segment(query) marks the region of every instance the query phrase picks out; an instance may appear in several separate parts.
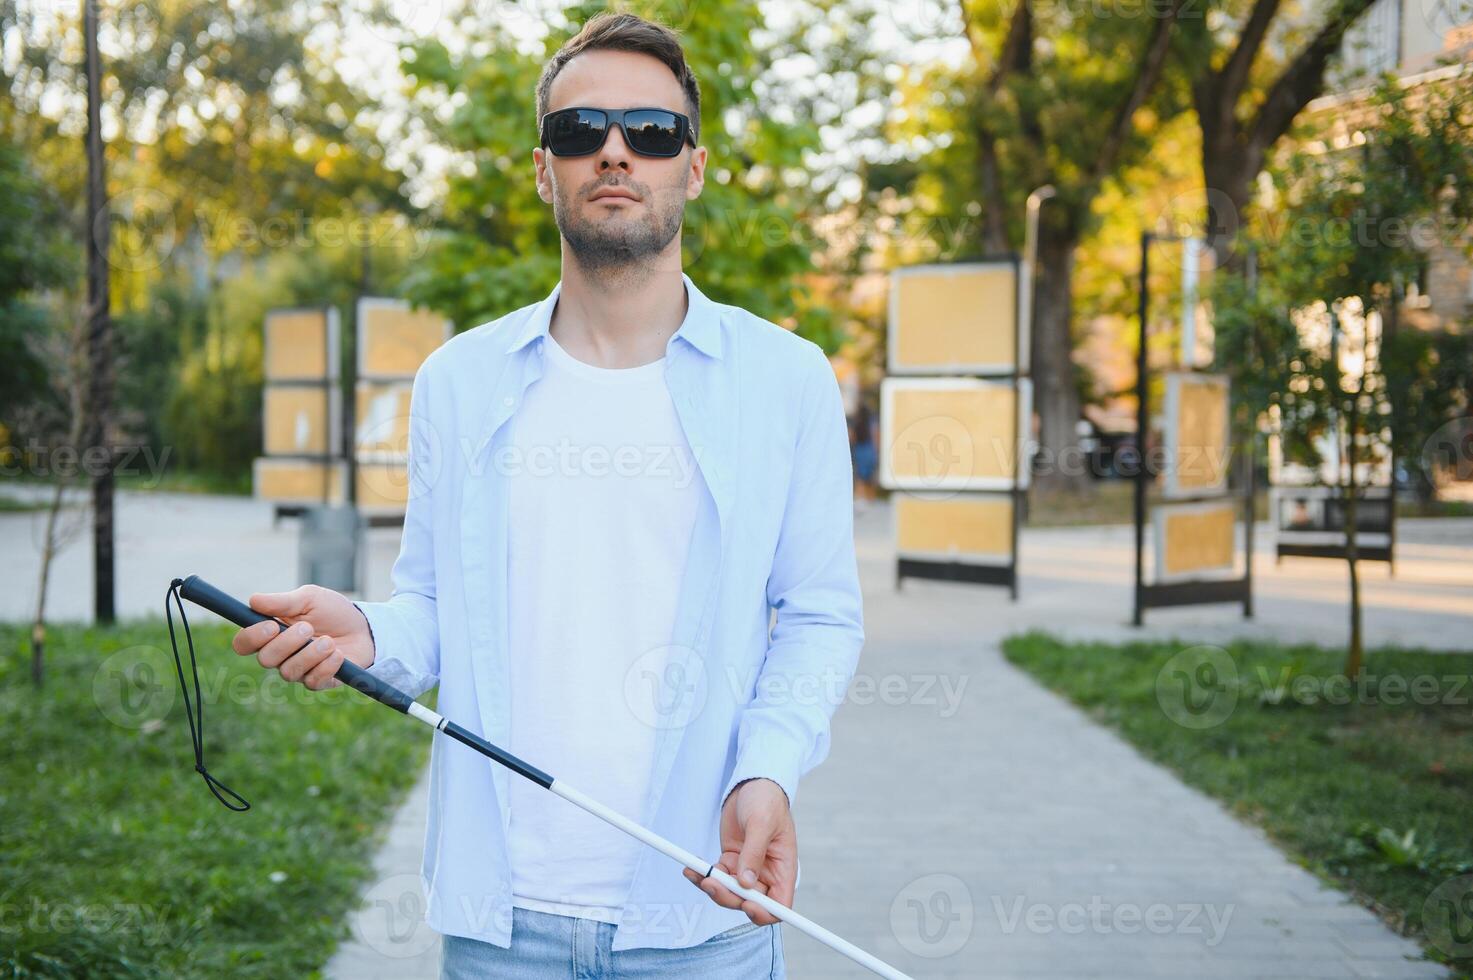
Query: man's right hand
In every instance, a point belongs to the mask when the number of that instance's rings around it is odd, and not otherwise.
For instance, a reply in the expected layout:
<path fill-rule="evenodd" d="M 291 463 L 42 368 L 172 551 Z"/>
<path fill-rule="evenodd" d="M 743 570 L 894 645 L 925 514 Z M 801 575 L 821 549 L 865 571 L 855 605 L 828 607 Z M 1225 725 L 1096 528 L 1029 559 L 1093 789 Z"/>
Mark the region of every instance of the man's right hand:
<path fill-rule="evenodd" d="M 240 655 L 255 655 L 261 666 L 277 669 L 285 681 L 302 683 L 310 690 L 324 690 L 341 684 L 334 676 L 345 658 L 366 669 L 375 659 L 373 640 L 365 617 L 353 603 L 340 593 L 315 585 L 305 585 L 289 592 L 254 594 L 249 599 L 250 607 L 260 613 L 277 618 L 289 624 L 285 631 L 270 620 L 239 630 L 232 639 L 232 648 Z"/>

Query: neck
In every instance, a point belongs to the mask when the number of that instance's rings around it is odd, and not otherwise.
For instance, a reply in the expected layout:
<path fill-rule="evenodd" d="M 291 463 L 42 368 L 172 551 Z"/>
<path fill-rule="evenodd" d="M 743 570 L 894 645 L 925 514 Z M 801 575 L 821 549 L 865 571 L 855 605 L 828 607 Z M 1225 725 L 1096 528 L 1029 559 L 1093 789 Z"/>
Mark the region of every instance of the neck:
<path fill-rule="evenodd" d="M 653 262 L 643 262 L 637 267 L 618 267 L 590 270 L 582 266 L 567 247 L 563 248 L 561 287 L 549 327 L 550 334 L 570 354 L 584 362 L 607 368 L 630 368 L 651 362 L 664 355 L 667 343 L 683 322 L 689 305 L 681 273 L 678 235 L 672 243 L 673 255 L 662 254 Z"/>

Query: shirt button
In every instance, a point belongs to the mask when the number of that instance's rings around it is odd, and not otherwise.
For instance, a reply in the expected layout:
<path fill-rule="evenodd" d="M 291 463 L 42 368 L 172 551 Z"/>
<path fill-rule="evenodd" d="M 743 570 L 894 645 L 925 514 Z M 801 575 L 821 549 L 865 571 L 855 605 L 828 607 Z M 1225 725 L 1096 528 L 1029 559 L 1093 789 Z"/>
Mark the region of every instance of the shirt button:
<path fill-rule="evenodd" d="M 503 404 L 506 406 L 511 406 L 514 401 L 513 397 L 508 396 L 503 399 Z"/>

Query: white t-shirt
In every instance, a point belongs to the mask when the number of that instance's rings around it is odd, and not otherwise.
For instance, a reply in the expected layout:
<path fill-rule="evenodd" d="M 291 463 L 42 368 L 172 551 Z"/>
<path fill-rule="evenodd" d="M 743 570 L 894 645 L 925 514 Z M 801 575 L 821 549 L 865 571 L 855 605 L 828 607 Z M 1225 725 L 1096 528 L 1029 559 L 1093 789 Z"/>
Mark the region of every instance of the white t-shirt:
<path fill-rule="evenodd" d="M 639 820 L 651 773 L 658 730 L 625 695 L 630 675 L 659 676 L 669 642 L 699 498 L 700 475 L 664 379 L 665 358 L 628 369 L 604 369 L 575 359 L 549 335 L 544 338 L 543 375 L 525 393 L 504 463 L 509 469 L 509 612 L 511 715 L 509 751 L 626 815 Z M 617 923 L 641 844 L 527 780 L 511 780 L 509 846 L 514 906 Z"/>

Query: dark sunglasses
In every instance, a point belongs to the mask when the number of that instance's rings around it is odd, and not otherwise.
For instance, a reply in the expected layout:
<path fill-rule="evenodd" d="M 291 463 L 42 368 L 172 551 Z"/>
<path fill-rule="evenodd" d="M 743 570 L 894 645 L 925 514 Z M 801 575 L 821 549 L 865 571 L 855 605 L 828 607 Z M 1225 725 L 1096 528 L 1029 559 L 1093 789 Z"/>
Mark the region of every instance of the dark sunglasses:
<path fill-rule="evenodd" d="M 585 156 L 596 152 L 605 142 L 612 126 L 617 125 L 630 149 L 640 155 L 666 158 L 680 155 L 687 140 L 693 148 L 696 144 L 689 118 L 681 113 L 659 108 L 636 108 L 613 110 L 585 107 L 571 107 L 548 113 L 542 118 L 541 145 L 559 157 Z"/>

